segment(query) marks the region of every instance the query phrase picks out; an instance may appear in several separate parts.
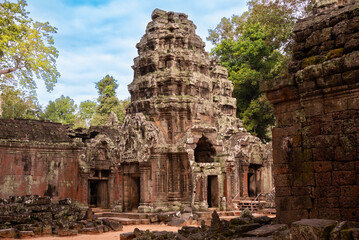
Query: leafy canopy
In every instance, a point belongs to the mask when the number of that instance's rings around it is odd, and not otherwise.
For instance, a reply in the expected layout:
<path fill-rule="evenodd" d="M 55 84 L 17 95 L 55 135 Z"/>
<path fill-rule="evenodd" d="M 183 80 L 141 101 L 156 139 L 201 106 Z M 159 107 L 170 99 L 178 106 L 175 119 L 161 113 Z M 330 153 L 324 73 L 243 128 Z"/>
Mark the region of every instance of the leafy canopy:
<path fill-rule="evenodd" d="M 41 108 L 37 101 L 36 97 L 31 94 L 27 94 L 19 89 L 14 88 L 13 86 L 9 86 L 9 87 L 1 89 L 2 91 L 0 96 L 1 104 L 1 109 L 2 111 L 1 118 L 10 119 L 39 119 L 42 113 Z"/>
<path fill-rule="evenodd" d="M 110 112 L 114 112 L 117 116 L 120 123 L 122 123 L 125 115 L 125 107 L 129 104 L 129 100 L 125 100 L 121 101 L 116 97 L 116 90 L 118 86 L 117 82 L 112 76 L 106 75 L 103 79 L 96 83 L 96 88 L 99 94 L 98 100 L 99 104 L 96 109 L 96 111 L 91 123 L 93 125 L 105 125 L 107 121 Z"/>
<path fill-rule="evenodd" d="M 76 118 L 75 114 L 77 107 L 77 106 L 74 102 L 74 100 L 69 97 L 65 97 L 64 95 L 60 95 L 62 96 L 54 101 L 50 101 L 45 110 L 44 114 L 44 118 L 47 120 L 64 124 L 74 124 L 75 122 L 75 118 Z"/>
<path fill-rule="evenodd" d="M 35 90 L 36 86 L 34 77 L 43 79 L 48 91 L 52 90 L 60 75 L 56 68 L 56 59 L 58 56 L 58 52 L 54 46 L 54 41 L 51 34 L 56 33 L 56 28 L 52 27 L 48 22 L 43 23 L 32 20 L 28 15 L 25 9 L 26 5 L 26 0 L 18 0 L 15 4 L 6 0 L 0 4 L 0 84 L 7 85 L 14 80 L 27 89 Z"/>
<path fill-rule="evenodd" d="M 233 82 L 234 88 L 233 95 L 237 100 L 237 116 L 242 119 L 245 127 L 253 134 L 265 141 L 270 141 L 270 133 L 269 129 L 274 123 L 274 117 L 271 106 L 264 96 L 259 90 L 259 83 L 264 80 L 271 79 L 281 74 L 285 74 L 287 61 L 290 59 L 290 48 L 292 41 L 292 29 L 298 16 L 302 16 L 306 14 L 311 4 L 310 0 L 251 0 L 248 4 L 248 11 L 239 16 L 234 15 L 232 18 L 223 18 L 216 28 L 209 31 L 209 37 L 206 39 L 210 41 L 215 45 L 211 52 L 212 56 L 218 59 L 220 63 L 227 68 L 229 75 L 229 79 Z"/>

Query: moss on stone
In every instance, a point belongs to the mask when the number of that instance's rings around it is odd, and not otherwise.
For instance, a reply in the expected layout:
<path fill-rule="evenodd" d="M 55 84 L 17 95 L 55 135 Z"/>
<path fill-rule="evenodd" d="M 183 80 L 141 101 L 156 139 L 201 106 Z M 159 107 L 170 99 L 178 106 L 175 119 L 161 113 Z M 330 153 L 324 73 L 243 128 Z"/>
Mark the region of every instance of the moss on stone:
<path fill-rule="evenodd" d="M 307 66 L 315 65 L 321 62 L 321 57 L 317 55 L 315 56 L 309 57 L 303 60 L 302 64 L 302 68 L 309 67 Z"/>
<path fill-rule="evenodd" d="M 335 58 L 343 56 L 344 52 L 344 48 L 337 48 L 339 49 L 335 49 L 328 52 L 322 61 L 322 62 Z"/>

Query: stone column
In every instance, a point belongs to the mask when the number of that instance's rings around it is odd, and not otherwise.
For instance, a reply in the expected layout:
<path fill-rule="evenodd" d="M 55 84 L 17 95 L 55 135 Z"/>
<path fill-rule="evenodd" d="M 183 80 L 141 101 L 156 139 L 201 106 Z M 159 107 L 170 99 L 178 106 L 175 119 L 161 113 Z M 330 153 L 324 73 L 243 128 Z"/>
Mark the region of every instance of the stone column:
<path fill-rule="evenodd" d="M 140 171 L 140 206 L 138 207 L 138 211 L 141 212 L 146 212 L 150 211 L 149 206 L 151 202 L 151 193 L 152 189 L 149 188 L 150 184 L 150 182 L 151 168 L 149 164 L 145 163 L 141 163 L 139 167 Z"/>
<path fill-rule="evenodd" d="M 90 174 L 90 173 L 85 172 L 81 172 L 80 175 L 80 199 L 81 199 L 80 201 L 85 204 L 88 204 L 88 181 Z"/>
<path fill-rule="evenodd" d="M 248 197 L 248 175 L 249 163 L 247 162 L 241 162 L 240 177 L 240 187 L 241 197 Z"/>

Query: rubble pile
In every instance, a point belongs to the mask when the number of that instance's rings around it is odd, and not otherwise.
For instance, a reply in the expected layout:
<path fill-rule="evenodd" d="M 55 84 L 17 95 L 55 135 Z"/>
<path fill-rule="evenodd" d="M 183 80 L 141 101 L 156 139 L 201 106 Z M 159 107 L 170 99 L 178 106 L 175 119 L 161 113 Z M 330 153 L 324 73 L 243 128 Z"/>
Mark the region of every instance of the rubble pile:
<path fill-rule="evenodd" d="M 35 194 L 30 196 L 13 196 L 6 199 L 0 198 L 0 238 L 20 238 L 44 236 L 53 234 L 61 236 L 70 236 L 80 234 L 90 234 L 122 230 L 122 226 L 120 222 L 107 219 L 99 219 L 93 214 L 91 209 L 87 207 L 81 207 L 74 203 L 68 198 L 59 201 L 55 203 L 50 197 L 40 197 Z"/>
<path fill-rule="evenodd" d="M 285 224 L 277 224 L 275 220 L 265 216 L 255 217 L 249 212 L 244 211 L 241 215 L 228 221 L 220 219 L 215 210 L 212 215 L 211 226 L 205 225 L 203 220 L 201 227 L 189 226 L 184 226 L 176 233 L 164 231 L 156 231 L 150 232 L 149 230 L 143 231 L 136 228 L 133 232 L 125 233 L 121 234 L 120 240 L 130 240 L 134 239 L 138 240 L 161 239 L 193 240 L 208 239 L 234 239 L 279 240 L 319 239 L 328 240 L 346 240 L 359 239 L 359 228 L 355 228 L 355 225 L 348 222 L 338 222 L 334 220 L 318 219 L 303 219 L 293 223 L 290 228 Z"/>

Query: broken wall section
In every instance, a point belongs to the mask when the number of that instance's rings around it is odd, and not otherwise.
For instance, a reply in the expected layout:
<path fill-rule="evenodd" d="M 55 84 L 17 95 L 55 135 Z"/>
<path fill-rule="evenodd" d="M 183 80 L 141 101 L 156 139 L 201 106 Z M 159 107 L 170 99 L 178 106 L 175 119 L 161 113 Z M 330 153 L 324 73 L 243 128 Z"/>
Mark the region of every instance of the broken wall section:
<path fill-rule="evenodd" d="M 359 221 L 359 93 L 359 2 L 337 9 L 332 9 L 307 18 L 298 22 L 294 29 L 294 39 L 293 58 L 289 66 L 289 76 L 280 79 L 264 82 L 261 87 L 273 105 L 277 121 L 276 126 L 273 130 L 273 154 L 276 197 L 277 219 L 282 223 L 289 223 L 304 218 L 323 218 L 339 220 Z"/>

